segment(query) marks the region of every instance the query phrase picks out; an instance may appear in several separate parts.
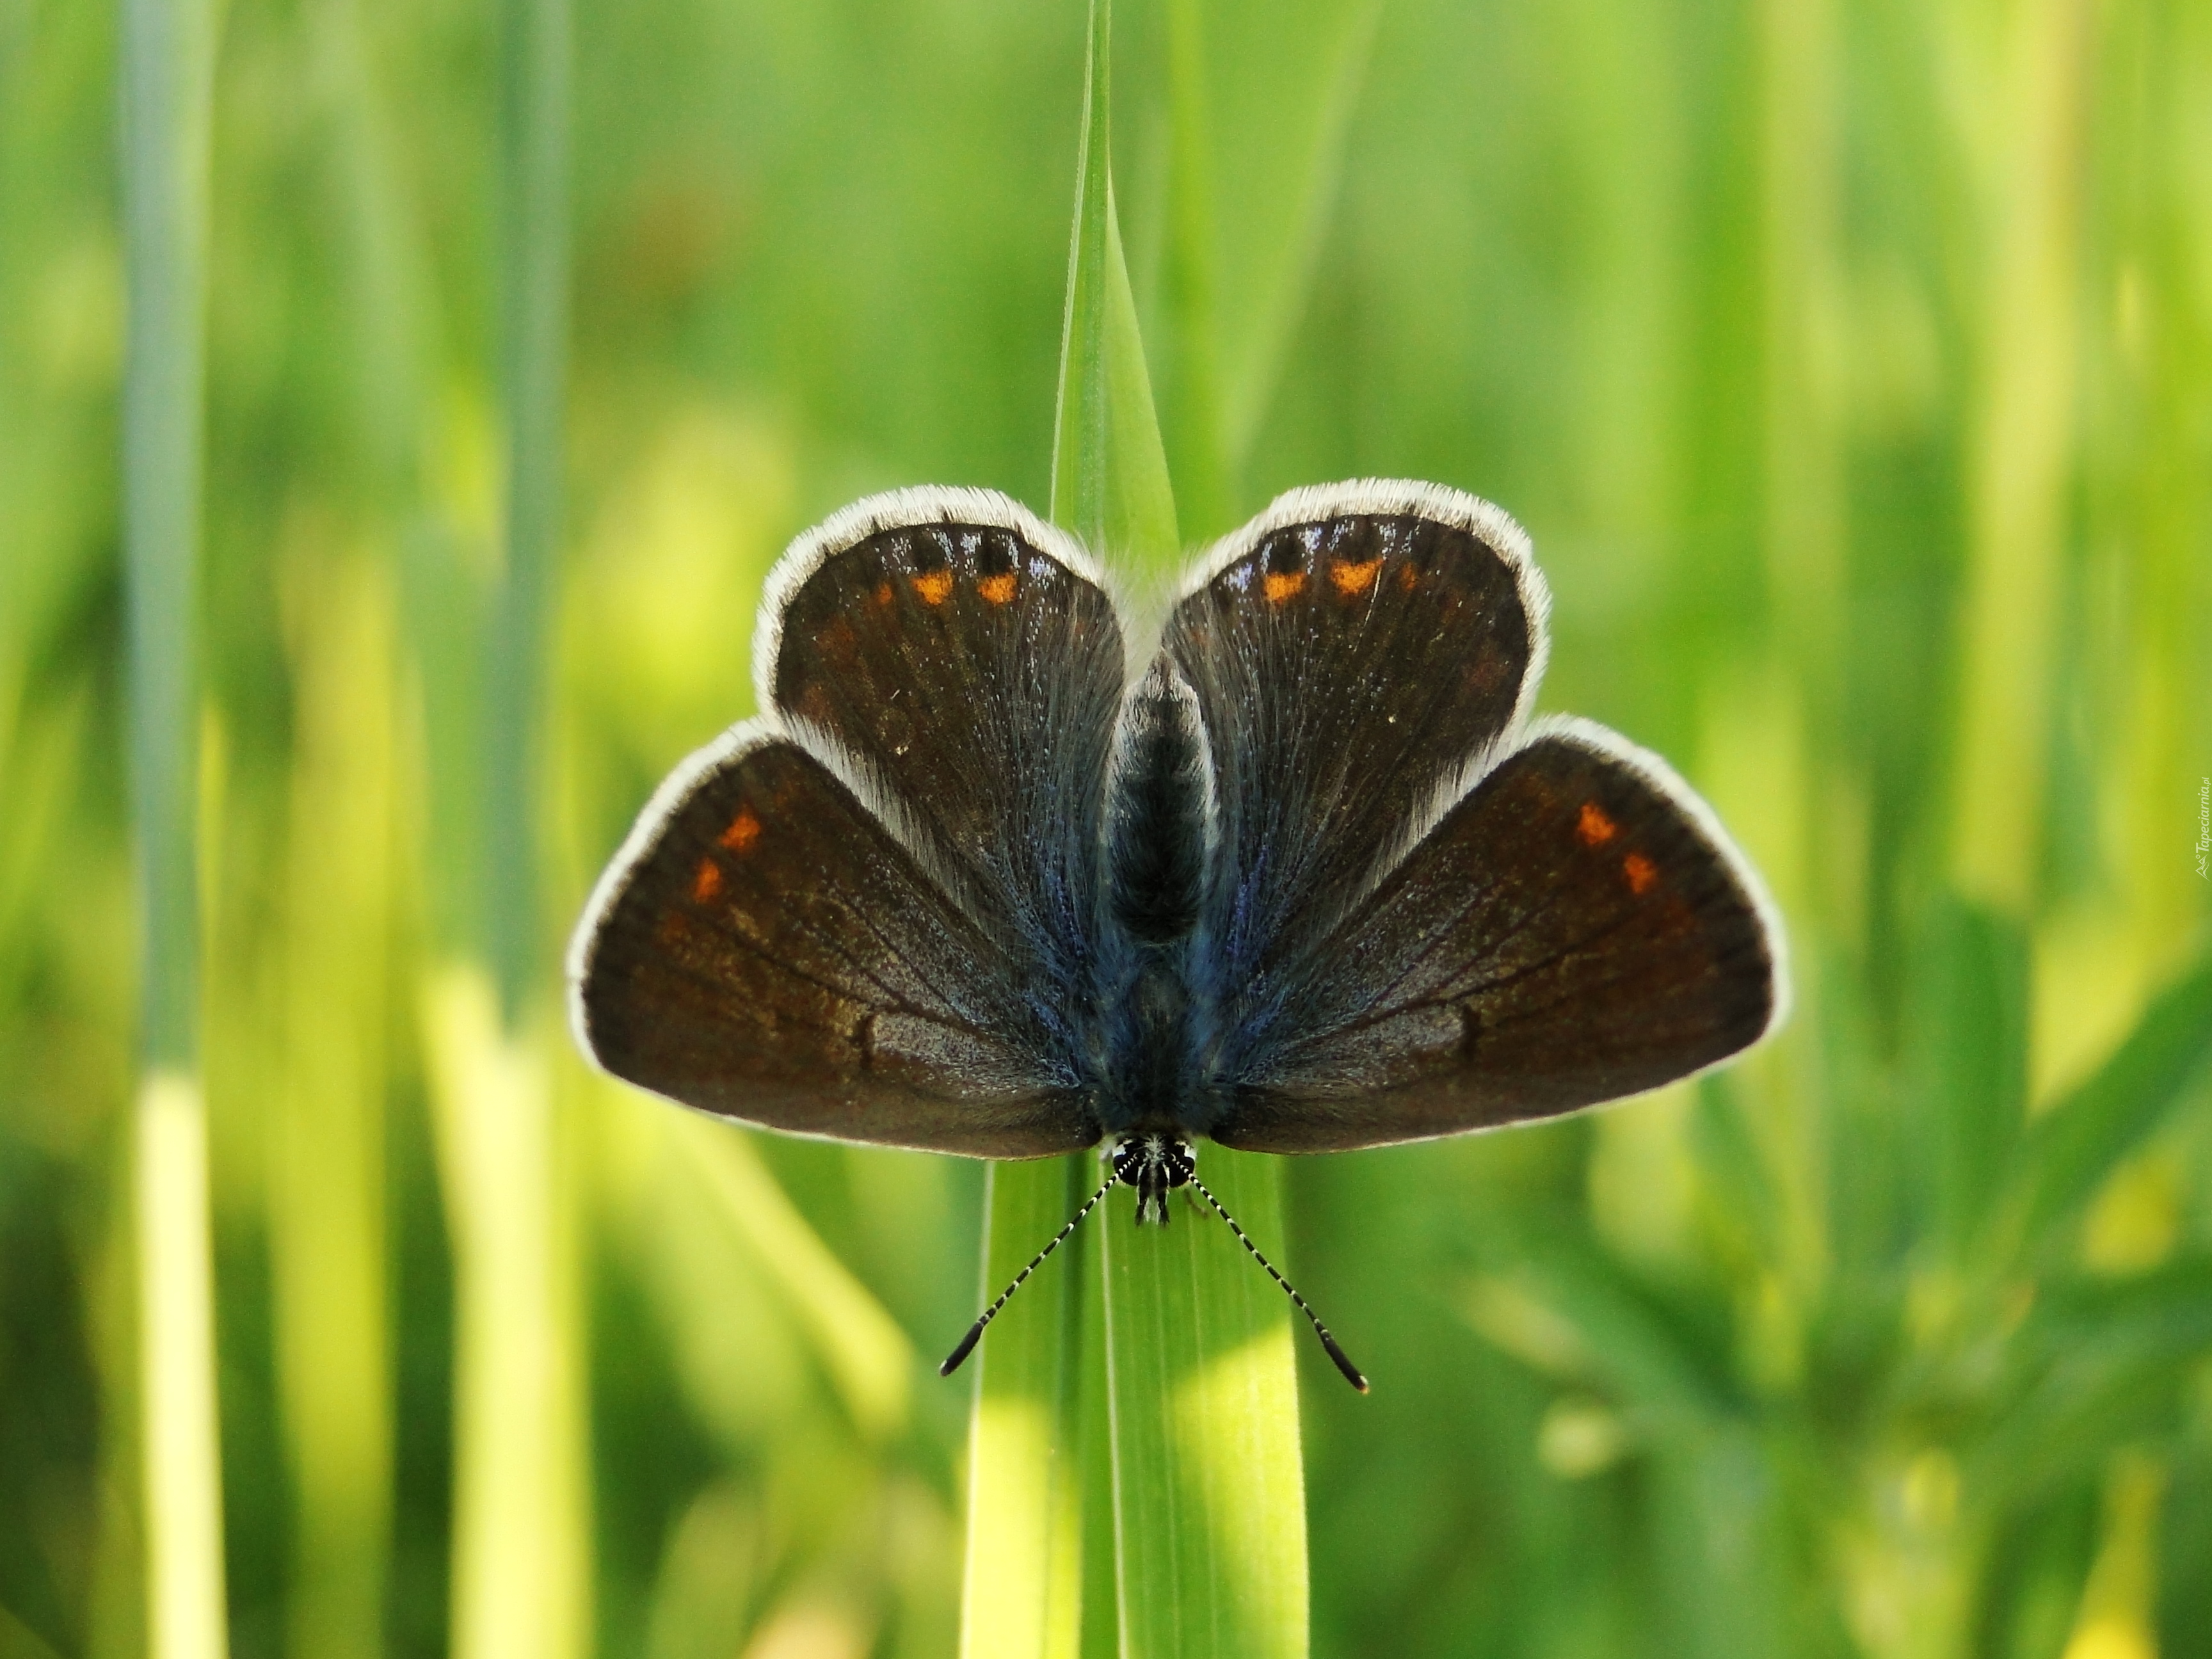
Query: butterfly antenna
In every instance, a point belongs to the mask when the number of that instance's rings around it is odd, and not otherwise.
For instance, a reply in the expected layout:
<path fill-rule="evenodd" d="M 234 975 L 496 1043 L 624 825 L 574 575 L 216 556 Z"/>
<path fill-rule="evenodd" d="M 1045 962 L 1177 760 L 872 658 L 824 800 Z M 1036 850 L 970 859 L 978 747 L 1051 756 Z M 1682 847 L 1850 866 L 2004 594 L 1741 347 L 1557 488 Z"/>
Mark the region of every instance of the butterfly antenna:
<path fill-rule="evenodd" d="M 948 1376 L 967 1359 L 980 1340 L 987 1327 L 1033 1272 L 1065 1241 L 1119 1180 L 1118 1175 L 1113 1175 L 1095 1191 L 1057 1234 L 1020 1270 L 1003 1292 L 987 1308 L 939 1367 L 940 1376 Z"/>
<path fill-rule="evenodd" d="M 1311 1307 L 1259 1249 L 1213 1194 L 1193 1175 L 1188 1181 L 1227 1224 L 1238 1240 L 1287 1295 L 1293 1304 L 1308 1318 L 1328 1356 L 1346 1380 L 1363 1395 L 1370 1391 L 1368 1382 L 1344 1352 Z"/>

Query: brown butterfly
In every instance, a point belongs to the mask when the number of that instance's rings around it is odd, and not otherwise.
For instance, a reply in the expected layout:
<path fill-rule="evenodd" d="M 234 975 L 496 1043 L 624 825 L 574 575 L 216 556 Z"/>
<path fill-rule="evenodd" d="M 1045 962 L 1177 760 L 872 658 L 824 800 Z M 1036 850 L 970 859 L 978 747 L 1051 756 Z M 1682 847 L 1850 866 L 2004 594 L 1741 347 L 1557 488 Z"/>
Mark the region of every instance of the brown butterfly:
<path fill-rule="evenodd" d="M 568 969 L 577 1040 L 605 1071 L 685 1104 L 789 1133 L 1010 1159 L 1109 1146 L 1108 1178 L 1032 1267 L 1119 1181 L 1138 1188 L 1139 1218 L 1167 1219 L 1167 1192 L 1197 1182 L 1194 1141 L 1281 1153 L 1364 1148 L 1544 1118 L 1655 1088 L 1729 1060 L 1774 1029 L 1787 1002 L 1782 930 L 1755 874 L 1703 803 L 1662 761 L 1596 724 L 1529 714 L 1546 658 L 1547 594 L 1522 530 L 1491 504 L 1430 483 L 1364 481 L 1291 492 L 1201 558 L 1152 646 L 1133 658 L 1127 615 L 1081 547 L 1002 495 L 926 488 L 862 500 L 798 539 L 770 576 L 753 647 L 760 714 L 690 757 L 659 789 L 599 884 L 574 933 Z M 1346 1376 L 1360 1375 L 1299 1299 Z M 944 1366 L 965 1358 L 1003 1295 Z"/>

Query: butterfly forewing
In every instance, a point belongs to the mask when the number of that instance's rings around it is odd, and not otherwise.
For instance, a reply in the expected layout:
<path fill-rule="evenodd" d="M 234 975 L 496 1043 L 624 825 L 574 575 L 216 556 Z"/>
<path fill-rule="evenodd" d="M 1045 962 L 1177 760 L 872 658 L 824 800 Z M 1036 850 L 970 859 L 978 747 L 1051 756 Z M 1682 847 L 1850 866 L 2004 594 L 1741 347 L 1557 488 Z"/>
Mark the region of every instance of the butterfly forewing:
<path fill-rule="evenodd" d="M 1210 905 L 1212 966 L 1231 1033 L 1231 1070 L 1279 1037 L 1303 961 L 1404 844 L 1423 807 L 1516 720 L 1541 670 L 1545 596 L 1520 529 L 1489 504 L 1431 485 L 1370 483 L 1293 493 L 1223 546 L 1168 621 L 1165 645 L 1196 696 L 1211 750 L 1221 836 Z"/>
<path fill-rule="evenodd" d="M 1277 1050 L 1268 1072 L 1251 1077 L 1213 1137 L 1233 1146 L 1285 1152 L 1336 1150 L 1431 1137 L 1553 1115 L 1648 1090 L 1713 1065 L 1752 1044 L 1774 1024 L 1783 996 L 1778 936 L 1753 877 L 1695 796 L 1656 759 L 1587 722 L 1555 721 L 1492 769 L 1333 933 L 1303 991 L 1304 1031 Z"/>
<path fill-rule="evenodd" d="M 848 511 L 787 557 L 770 590 L 774 618 L 759 645 L 763 700 L 782 719 L 826 734 L 896 799 L 895 830 L 921 836 L 920 853 L 950 871 L 971 907 L 996 909 L 1046 980 L 1044 1001 L 1061 1009 L 1076 997 L 1094 929 L 1104 772 L 1124 680 L 1122 640 L 1114 606 L 1078 548 L 1005 497 L 975 489 L 908 492 Z"/>

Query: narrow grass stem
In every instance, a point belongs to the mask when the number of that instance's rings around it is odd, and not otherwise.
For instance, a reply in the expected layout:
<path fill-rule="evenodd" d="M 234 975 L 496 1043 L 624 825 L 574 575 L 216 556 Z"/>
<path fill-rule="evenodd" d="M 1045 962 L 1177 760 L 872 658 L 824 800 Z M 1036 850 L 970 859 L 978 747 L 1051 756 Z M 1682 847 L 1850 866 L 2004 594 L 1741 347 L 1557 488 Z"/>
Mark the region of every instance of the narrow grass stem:
<path fill-rule="evenodd" d="M 483 845 L 481 869 L 487 900 L 489 952 L 507 1017 L 512 1021 L 542 962 L 537 822 L 541 810 L 545 641 L 561 520 L 568 323 L 570 20 L 568 0 L 502 0 L 500 223 L 501 288 L 501 348 L 507 471 L 504 565 L 493 608 L 487 661 Z"/>
<path fill-rule="evenodd" d="M 502 0 L 498 12 L 500 360 L 505 469 L 504 556 L 491 585 L 482 643 L 484 665 L 477 771 L 473 870 L 483 907 L 470 955 L 438 970 L 426 987 L 441 1167 L 455 1242 L 457 1311 L 453 1651 L 463 1659 L 566 1659 L 589 1646 L 591 1571 L 584 1417 L 584 1339 L 567 1215 L 562 1115 L 547 1055 L 540 876 L 546 640 L 561 520 L 568 315 L 571 18 L 567 0 Z"/>
<path fill-rule="evenodd" d="M 205 274 L 215 24 L 208 0 L 126 0 L 122 9 L 121 115 L 129 323 L 124 401 L 124 517 L 128 609 L 130 747 L 139 884 L 142 1069 L 134 1135 L 149 1650 L 159 1659 L 218 1659 L 227 1644 L 204 1098 L 198 1080 L 198 865 L 196 839 L 198 703 L 195 644 L 204 439 Z"/>
<path fill-rule="evenodd" d="M 142 1415 L 149 1650 L 155 1659 L 220 1659 L 228 1649 L 214 1352 L 212 1266 L 209 1239 L 204 1103 L 196 1079 L 182 1072 L 155 1070 L 143 1080 L 137 1108 L 135 1147 L 140 1318 Z"/>

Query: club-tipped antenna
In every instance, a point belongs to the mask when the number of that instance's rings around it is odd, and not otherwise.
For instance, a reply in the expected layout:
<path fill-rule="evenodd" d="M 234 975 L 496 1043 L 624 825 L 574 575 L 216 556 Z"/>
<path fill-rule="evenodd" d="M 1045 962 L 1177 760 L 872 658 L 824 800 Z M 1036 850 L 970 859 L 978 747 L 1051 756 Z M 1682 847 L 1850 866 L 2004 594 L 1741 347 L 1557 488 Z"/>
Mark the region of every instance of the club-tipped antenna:
<path fill-rule="evenodd" d="M 981 1340 L 987 1325 L 996 1316 L 1030 1274 L 1065 1241 L 1119 1180 L 1119 1176 L 1110 1176 L 1049 1242 L 1020 1270 L 1003 1292 L 987 1308 L 939 1367 L 939 1376 L 948 1376 L 968 1358 Z"/>
<path fill-rule="evenodd" d="M 1368 1382 L 1346 1355 L 1314 1310 L 1244 1232 L 1240 1225 L 1205 1184 L 1192 1175 L 1188 1181 L 1227 1224 L 1234 1235 L 1311 1323 L 1327 1354 L 1350 1384 L 1363 1394 L 1369 1392 Z"/>

